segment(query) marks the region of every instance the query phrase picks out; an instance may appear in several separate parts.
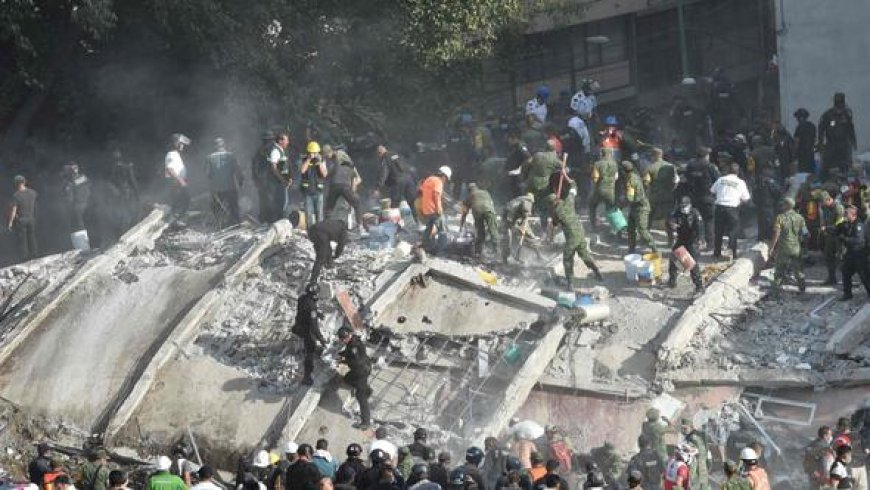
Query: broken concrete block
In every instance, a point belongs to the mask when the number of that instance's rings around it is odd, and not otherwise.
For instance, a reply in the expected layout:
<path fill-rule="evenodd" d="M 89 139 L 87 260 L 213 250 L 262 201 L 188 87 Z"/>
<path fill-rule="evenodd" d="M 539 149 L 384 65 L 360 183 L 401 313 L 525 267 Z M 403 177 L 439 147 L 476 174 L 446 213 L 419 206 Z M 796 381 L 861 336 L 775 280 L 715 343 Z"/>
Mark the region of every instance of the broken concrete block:
<path fill-rule="evenodd" d="M 828 351 L 839 355 L 848 354 L 853 350 L 862 345 L 863 341 L 870 335 L 870 304 L 866 304 L 849 320 L 836 331 L 830 339 L 826 347 Z"/>
<path fill-rule="evenodd" d="M 406 258 L 410 256 L 412 251 L 412 245 L 405 241 L 401 241 L 396 244 L 393 250 L 392 257 L 396 260 L 401 260 Z"/>
<path fill-rule="evenodd" d="M 596 342 L 601 338 L 601 334 L 598 330 L 594 330 L 589 328 L 585 328 L 581 330 L 580 334 L 577 339 L 576 344 L 577 346 L 588 347 L 594 346 Z"/>

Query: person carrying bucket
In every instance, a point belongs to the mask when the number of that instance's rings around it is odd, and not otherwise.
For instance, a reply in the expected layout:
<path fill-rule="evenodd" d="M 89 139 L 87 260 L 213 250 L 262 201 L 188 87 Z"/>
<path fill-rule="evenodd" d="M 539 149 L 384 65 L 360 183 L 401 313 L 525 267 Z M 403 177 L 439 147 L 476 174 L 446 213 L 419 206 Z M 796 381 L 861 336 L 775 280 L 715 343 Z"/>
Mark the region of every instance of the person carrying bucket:
<path fill-rule="evenodd" d="M 685 195 L 681 200 L 680 204 L 669 217 L 669 225 L 674 231 L 676 238 L 672 248 L 673 252 L 670 257 L 668 270 L 669 274 L 668 285 L 671 289 L 676 287 L 678 272 L 677 262 L 679 261 L 684 269 L 689 269 L 696 293 L 702 293 L 704 289 L 700 271 L 700 267 L 696 260 L 698 250 L 703 231 L 703 219 L 699 211 L 693 207 L 691 198 Z"/>
<path fill-rule="evenodd" d="M 618 176 L 618 165 L 613 156 L 613 150 L 610 148 L 601 148 L 601 159 L 594 163 L 592 177 L 592 181 L 594 185 L 594 189 L 590 202 L 589 213 L 590 221 L 593 231 L 597 228 L 596 212 L 599 204 L 604 203 L 606 212 L 610 212 L 616 208 L 615 187 Z M 617 232 L 621 230 L 614 230 Z"/>

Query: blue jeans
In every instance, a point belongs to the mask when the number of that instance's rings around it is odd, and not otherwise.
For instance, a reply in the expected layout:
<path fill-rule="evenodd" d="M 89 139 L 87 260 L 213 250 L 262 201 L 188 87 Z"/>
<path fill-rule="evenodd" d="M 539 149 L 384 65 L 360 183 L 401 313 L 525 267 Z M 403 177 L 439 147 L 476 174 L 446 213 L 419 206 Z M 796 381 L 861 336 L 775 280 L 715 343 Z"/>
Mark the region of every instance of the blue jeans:
<path fill-rule="evenodd" d="M 324 218 L 323 197 L 323 192 L 315 192 L 313 193 L 308 193 L 304 194 L 304 203 L 306 215 L 306 227 L 309 227 L 317 223 L 322 222 Z"/>

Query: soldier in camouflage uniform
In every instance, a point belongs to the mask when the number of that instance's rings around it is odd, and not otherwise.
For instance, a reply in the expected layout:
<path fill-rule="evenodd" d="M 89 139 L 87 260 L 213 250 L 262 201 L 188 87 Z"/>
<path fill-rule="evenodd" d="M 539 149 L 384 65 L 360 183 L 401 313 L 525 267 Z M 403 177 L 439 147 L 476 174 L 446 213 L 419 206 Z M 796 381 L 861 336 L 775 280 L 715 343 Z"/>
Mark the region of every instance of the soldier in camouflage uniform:
<path fill-rule="evenodd" d="M 648 229 L 650 210 L 650 205 L 645 192 L 642 179 L 636 170 L 633 163 L 629 161 L 623 161 L 622 165 L 627 177 L 625 185 L 625 199 L 628 205 L 628 231 L 629 253 L 634 253 L 636 246 L 636 242 L 638 234 L 644 240 L 651 249 L 653 253 L 657 253 L 657 247 L 655 241 L 650 233 Z"/>
<path fill-rule="evenodd" d="M 612 149 L 606 148 L 601 149 L 601 159 L 595 162 L 593 169 L 592 179 L 594 188 L 590 203 L 589 216 L 591 225 L 594 231 L 597 226 L 596 215 L 597 207 L 603 202 L 607 213 L 616 206 L 616 191 L 615 187 L 618 176 L 618 164 L 613 158 L 613 154 Z"/>
<path fill-rule="evenodd" d="M 554 194 L 550 194 L 547 199 L 553 211 L 554 224 L 561 224 L 565 238 L 565 242 L 563 250 L 563 263 L 565 271 L 567 287 L 574 288 L 573 278 L 574 270 L 574 255 L 579 255 L 584 264 L 592 271 L 597 280 L 602 281 L 603 277 L 588 251 L 584 230 L 570 200 L 561 200 Z"/>
<path fill-rule="evenodd" d="M 802 267 L 801 250 L 801 240 L 809 235 L 804 218 L 794 210 L 795 202 L 790 198 L 784 198 L 781 204 L 781 213 L 776 217 L 770 247 L 771 252 L 775 258 L 775 265 L 774 282 L 777 288 L 781 286 L 786 276 L 790 273 L 794 274 L 800 292 L 804 292 L 806 288 L 805 278 Z"/>
<path fill-rule="evenodd" d="M 488 233 L 497 252 L 500 256 L 500 236 L 496 214 L 495 207 L 490 193 L 485 190 L 479 188 L 476 183 L 469 183 L 468 187 L 469 193 L 463 203 L 462 213 L 460 222 L 461 226 L 464 226 L 468 212 L 471 212 L 474 220 L 476 231 L 474 246 L 475 255 L 481 255 L 486 239 L 487 232 Z"/>

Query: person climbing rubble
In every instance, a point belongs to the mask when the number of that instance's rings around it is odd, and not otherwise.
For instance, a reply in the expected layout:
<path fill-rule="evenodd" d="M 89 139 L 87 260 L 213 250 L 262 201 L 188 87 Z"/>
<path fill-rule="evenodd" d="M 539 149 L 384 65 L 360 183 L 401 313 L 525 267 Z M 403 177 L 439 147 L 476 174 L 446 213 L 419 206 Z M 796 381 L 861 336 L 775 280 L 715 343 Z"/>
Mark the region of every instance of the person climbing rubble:
<path fill-rule="evenodd" d="M 313 384 L 312 374 L 315 357 L 322 353 L 327 343 L 320 329 L 320 321 L 325 317 L 318 307 L 318 301 L 321 287 L 314 281 L 305 286 L 305 293 L 298 298 L 297 303 L 296 321 L 292 331 L 302 339 L 305 351 L 303 378 L 301 383 L 309 386 Z"/>
<path fill-rule="evenodd" d="M 528 193 L 517 197 L 508 202 L 503 212 L 502 219 L 502 242 L 501 246 L 502 262 L 506 265 L 511 257 L 511 252 L 516 249 L 514 258 L 520 260 L 523 243 L 529 246 L 530 242 L 537 245 L 540 239 L 534 235 L 528 224 L 528 219 L 533 212 L 535 197 L 533 193 Z M 540 249 L 536 246 L 531 248 L 536 251 L 538 258 L 543 258 Z"/>
<path fill-rule="evenodd" d="M 570 289 L 574 289 L 574 255 L 579 255 L 584 264 L 590 269 L 598 281 L 602 281 L 603 277 L 588 251 L 588 247 L 582 225 L 574 210 L 571 200 L 561 200 L 554 194 L 550 194 L 547 199 L 553 211 L 554 224 L 561 224 L 565 239 L 565 244 L 563 250 L 563 263 L 565 274 L 565 286 Z"/>
<path fill-rule="evenodd" d="M 371 419 L 369 404 L 369 398 L 373 392 L 368 382 L 368 378 L 371 372 L 371 361 L 367 353 L 365 343 L 349 328 L 343 325 L 337 332 L 338 339 L 347 347 L 340 353 L 340 360 L 350 368 L 343 380 L 352 387 L 353 393 L 359 404 L 361 421 L 354 426 L 364 431 L 370 427 Z"/>
<path fill-rule="evenodd" d="M 806 289 L 806 283 L 804 274 L 801 251 L 801 242 L 810 235 L 803 217 L 794 210 L 795 202 L 790 198 L 784 198 L 780 206 L 781 213 L 776 217 L 769 249 L 775 264 L 774 285 L 779 289 L 788 275 L 793 274 L 797 282 L 799 291 L 803 293 Z"/>
<path fill-rule="evenodd" d="M 437 241 L 437 237 L 444 229 L 444 215 L 443 202 L 444 188 L 450 180 L 453 170 L 448 166 L 442 166 L 432 175 L 423 180 L 418 189 L 419 199 L 419 213 L 425 226 L 423 233 L 422 241 L 424 248 L 431 249 Z"/>
<path fill-rule="evenodd" d="M 673 252 L 683 247 L 688 255 L 695 259 L 695 263 L 690 272 L 691 278 L 697 295 L 705 291 L 700 271 L 700 266 L 697 261 L 699 257 L 698 253 L 704 229 L 703 219 L 699 211 L 693 207 L 691 197 L 683 196 L 679 206 L 670 214 L 668 227 L 674 231 L 676 238 L 672 247 Z M 669 276 L 667 285 L 671 288 L 676 287 L 678 274 L 677 261 L 676 255 L 672 253 L 670 257 L 668 271 Z"/>
<path fill-rule="evenodd" d="M 330 218 L 316 224 L 308 229 L 308 239 L 312 242 L 315 252 L 315 260 L 311 272 L 310 281 L 315 282 L 319 279 L 322 268 L 331 269 L 334 265 L 334 260 L 341 256 L 348 241 L 348 233 L 346 221 L 339 219 L 334 219 Z M 336 247 L 333 253 L 331 242 L 336 242 Z"/>
<path fill-rule="evenodd" d="M 190 204 L 190 196 L 188 186 L 187 173 L 187 169 L 181 155 L 187 147 L 191 144 L 191 140 L 183 134 L 176 133 L 171 135 L 170 142 L 170 147 L 165 157 L 165 167 L 164 176 L 166 180 L 169 193 L 170 205 L 175 216 L 180 219 L 186 214 Z"/>

